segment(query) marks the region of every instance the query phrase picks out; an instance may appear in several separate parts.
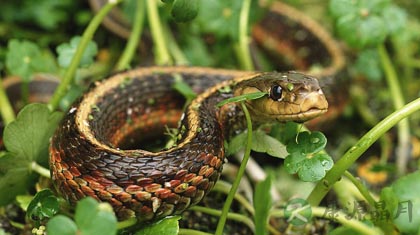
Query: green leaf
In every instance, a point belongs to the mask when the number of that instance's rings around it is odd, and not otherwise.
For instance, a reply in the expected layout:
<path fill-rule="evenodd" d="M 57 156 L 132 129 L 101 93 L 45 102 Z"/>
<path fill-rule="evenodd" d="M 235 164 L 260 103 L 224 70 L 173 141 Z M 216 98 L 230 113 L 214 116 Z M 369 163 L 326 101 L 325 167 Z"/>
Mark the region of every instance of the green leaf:
<path fill-rule="evenodd" d="M 0 158 L 0 192 L 8 192 L 6 193 L 0 193 L 0 206 L 6 205 L 13 201 L 16 195 L 24 193 L 29 183 L 30 169 L 30 162 L 25 159 L 17 157 L 10 153 L 8 153 Z"/>
<path fill-rule="evenodd" d="M 47 234 L 52 234 L 69 235 L 73 235 L 80 234 L 78 231 L 76 224 L 69 218 L 65 216 L 61 215 L 57 215 L 48 221 L 47 226 Z"/>
<path fill-rule="evenodd" d="M 318 152 L 322 150 L 326 146 L 327 140 L 324 134 L 320 132 L 316 131 L 311 133 L 306 131 L 298 134 L 298 136 L 297 141 L 289 143 L 287 146 L 287 151 L 290 153 L 297 152 L 301 152 L 305 154 L 310 154 Z"/>
<path fill-rule="evenodd" d="M 337 18 L 346 15 L 356 14 L 358 9 L 357 2 L 353 0 L 331 0 L 329 3 L 329 10 L 332 15 Z"/>
<path fill-rule="evenodd" d="M 273 157 L 284 158 L 288 155 L 288 153 L 286 149 L 286 146 L 284 145 L 278 140 L 272 137 L 264 132 L 260 130 L 258 130 L 253 132 L 252 141 L 252 147 L 251 147 L 253 151 L 266 153 Z"/>
<path fill-rule="evenodd" d="M 251 149 L 256 152 L 266 153 L 271 156 L 275 157 L 284 158 L 288 155 L 286 148 L 281 142 L 265 133 L 265 132 L 261 130 L 257 130 L 253 132 Z M 227 152 L 228 156 L 236 153 L 243 149 L 246 143 L 247 136 L 246 132 L 242 132 L 231 139 L 228 145 Z"/>
<path fill-rule="evenodd" d="M 174 0 L 172 7 L 171 13 L 174 18 L 177 22 L 185 22 L 189 21 L 193 19 L 197 16 L 199 8 L 199 4 L 200 0 Z"/>
<path fill-rule="evenodd" d="M 394 223 L 401 232 L 410 234 L 419 232 L 420 224 L 420 210 L 417 209 L 420 208 L 420 199 L 418 195 L 420 191 L 420 170 L 415 172 L 407 175 L 400 178 L 391 185 L 392 193 L 388 192 L 384 195 L 388 196 L 387 202 L 391 205 L 392 213 L 392 218 L 394 218 Z M 396 201 L 398 203 L 395 205 Z"/>
<path fill-rule="evenodd" d="M 239 134 L 234 136 L 230 141 L 228 144 L 227 151 L 227 155 L 230 156 L 238 152 L 242 149 L 243 149 L 246 143 L 247 139 L 247 133 L 245 132 L 243 132 Z"/>
<path fill-rule="evenodd" d="M 317 181 L 321 179 L 325 176 L 326 172 L 327 171 L 331 169 L 333 165 L 333 162 L 330 156 L 326 154 L 318 154 L 312 158 L 306 159 L 301 163 L 301 167 L 298 171 L 298 175 L 301 180 L 308 182 L 312 182 Z"/>
<path fill-rule="evenodd" d="M 269 213 L 272 206 L 272 200 L 270 191 L 272 182 L 271 174 L 269 174 L 264 181 L 257 183 L 254 195 L 254 203 L 255 213 L 254 217 L 255 227 L 255 234 L 262 234 L 260 235 L 268 234 L 267 225 L 268 223 Z"/>
<path fill-rule="evenodd" d="M 168 217 L 157 222 L 146 226 L 135 233 L 135 235 L 154 235 L 158 234 L 173 235 L 177 235 L 179 231 L 179 227 L 178 220 L 182 217 L 178 216 L 171 216 L 173 217 Z"/>
<path fill-rule="evenodd" d="M 70 41 L 70 43 L 64 43 L 60 45 L 56 48 L 56 50 L 58 54 L 58 62 L 61 67 L 66 68 L 70 65 L 72 58 L 73 58 L 82 37 L 78 36 L 74 36 Z M 87 46 L 82 56 L 82 58 L 79 66 L 82 67 L 86 67 L 93 63 L 94 59 L 94 56 L 97 54 L 98 50 L 96 43 L 92 41 L 90 41 Z"/>
<path fill-rule="evenodd" d="M 31 161 L 46 162 L 48 155 L 47 151 L 49 143 L 49 139 L 55 130 L 58 123 L 61 119 L 62 115 L 60 112 L 55 112 L 51 113 L 46 104 L 29 104 L 23 108 L 17 116 L 16 120 L 7 125 L 4 131 L 4 144 L 7 150 L 15 155 L 19 158 L 22 158 L 29 162 Z"/>
<path fill-rule="evenodd" d="M 173 89 L 174 89 L 180 93 L 186 98 L 187 102 L 188 103 L 192 101 L 197 95 L 188 84 L 184 82 L 182 76 L 179 74 L 174 74 L 175 82 L 173 85 Z"/>
<path fill-rule="evenodd" d="M 30 203 L 27 210 L 27 216 L 32 219 L 37 221 L 42 220 L 45 218 L 50 218 L 52 217 L 58 212 L 59 208 L 59 203 L 58 198 L 54 195 L 50 189 L 45 189 L 43 190 L 38 192 Z"/>
<path fill-rule="evenodd" d="M 293 174 L 298 173 L 299 178 L 304 181 L 310 182 L 317 181 L 321 179 L 325 176 L 326 172 L 331 169 L 333 165 L 333 161 L 331 157 L 322 151 L 326 145 L 327 140 L 324 135 L 320 132 L 315 132 L 311 133 L 307 132 L 301 132 L 298 137 L 297 142 L 292 142 L 287 145 L 287 150 L 290 154 L 286 157 L 285 162 L 285 166 L 288 173 Z"/>
<path fill-rule="evenodd" d="M 222 0 L 203 0 L 205 1 L 200 1 L 201 5 L 199 7 L 201 10 L 197 17 L 196 22 L 200 27 L 203 33 L 210 33 L 215 35 L 219 37 L 229 37 L 235 39 L 238 37 L 239 16 L 242 0 L 234 0 L 230 1 Z"/>
<path fill-rule="evenodd" d="M 382 17 L 386 24 L 389 33 L 394 34 L 399 33 L 407 24 L 407 16 L 406 12 L 397 6 L 393 4 L 384 9 L 382 12 Z"/>
<path fill-rule="evenodd" d="M 330 235 L 365 235 L 365 233 L 362 233 L 350 227 L 349 227 L 342 226 L 335 229 L 328 233 Z"/>
<path fill-rule="evenodd" d="M 117 221 L 111 206 L 106 203 L 99 203 L 92 198 L 88 197 L 78 202 L 76 207 L 75 220 L 76 223 L 83 235 L 84 234 L 96 234 L 111 235 L 116 234 L 117 228 Z"/>
<path fill-rule="evenodd" d="M 42 53 L 40 49 L 35 43 L 28 41 L 20 41 L 15 39 L 11 39 L 8 44 L 8 48 L 6 56 L 6 66 L 9 71 L 12 75 L 16 75 L 20 77 L 25 81 L 30 81 L 31 76 L 36 72 L 44 72 L 48 69 L 46 69 L 51 62 L 47 60 Z"/>
<path fill-rule="evenodd" d="M 356 61 L 355 66 L 358 72 L 366 76 L 369 80 L 373 81 L 377 81 L 381 79 L 383 74 L 382 72 L 382 68 L 377 50 L 373 49 L 367 49 L 360 52 Z"/>
<path fill-rule="evenodd" d="M 253 92 L 255 93 L 250 93 L 233 97 L 226 99 L 220 102 L 215 106 L 220 107 L 226 104 L 231 103 L 239 102 L 248 100 L 252 100 L 260 98 L 268 94 L 267 92 Z"/>
<path fill-rule="evenodd" d="M 68 19 L 71 14 L 68 10 L 71 6 L 72 2 L 71 0 L 62 0 L 58 1 L 54 0 L 39 0 L 35 1 L 24 1 L 25 5 L 24 9 L 31 9 L 24 12 L 28 14 L 33 18 L 35 22 L 43 28 L 51 30 L 57 28 L 61 22 L 63 22 Z"/>

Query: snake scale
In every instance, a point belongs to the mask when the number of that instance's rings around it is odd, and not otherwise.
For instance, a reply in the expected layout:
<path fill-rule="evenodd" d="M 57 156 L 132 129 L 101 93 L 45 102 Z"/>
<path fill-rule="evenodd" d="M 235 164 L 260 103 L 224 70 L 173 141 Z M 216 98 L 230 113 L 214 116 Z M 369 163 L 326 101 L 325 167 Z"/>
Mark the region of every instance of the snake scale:
<path fill-rule="evenodd" d="M 238 104 L 230 103 L 219 108 L 215 105 L 226 98 L 260 91 L 267 92 L 267 96 L 245 102 L 255 122 L 278 121 L 282 122 L 291 121 L 303 122 L 326 112 L 328 105 L 324 95 L 315 78 L 297 72 L 279 73 L 263 73 L 192 67 L 147 67 L 120 72 L 92 85 L 88 91 L 70 108 L 51 140 L 50 151 L 50 165 L 53 181 L 58 191 L 68 200 L 74 203 L 84 197 L 89 196 L 101 201 L 110 202 L 120 220 L 135 216 L 141 221 L 156 220 L 172 214 L 179 214 L 192 205 L 196 204 L 208 193 L 219 177 L 224 161 L 224 142 L 243 119 L 243 114 Z M 178 142 L 172 147 L 154 153 L 140 148 L 137 143 L 161 136 L 166 127 L 176 127 L 179 125 Z M 199 95 L 183 110 L 185 100 L 173 87 L 176 79 L 181 79 L 186 83 Z"/>

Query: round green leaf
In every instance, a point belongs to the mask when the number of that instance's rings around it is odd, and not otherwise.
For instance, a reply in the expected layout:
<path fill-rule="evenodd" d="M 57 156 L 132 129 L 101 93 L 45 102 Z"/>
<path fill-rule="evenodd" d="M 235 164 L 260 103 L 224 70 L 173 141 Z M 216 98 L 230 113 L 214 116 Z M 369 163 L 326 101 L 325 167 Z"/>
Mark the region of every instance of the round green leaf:
<path fill-rule="evenodd" d="M 360 52 L 356 61 L 355 66 L 358 71 L 359 72 L 364 75 L 369 79 L 373 81 L 377 81 L 381 79 L 382 77 L 382 67 L 380 63 L 379 56 L 377 52 L 377 50 L 371 49 L 367 49 Z"/>
<path fill-rule="evenodd" d="M 105 203 L 99 203 L 92 198 L 88 197 L 78 202 L 76 208 L 75 221 L 78 226 L 80 231 L 85 235 L 94 234 L 108 235 L 112 235 L 116 234 L 117 230 L 117 220 L 114 214 L 110 205 Z"/>
<path fill-rule="evenodd" d="M 174 0 L 171 13 L 175 20 L 179 22 L 185 22 L 189 21 L 193 19 L 197 16 L 199 8 L 199 0 Z"/>
<path fill-rule="evenodd" d="M 329 3 L 329 10 L 333 16 L 337 18 L 347 15 L 356 13 L 358 9 L 357 4 L 357 2 L 353 0 L 331 0 Z"/>
<path fill-rule="evenodd" d="M 70 41 L 70 43 L 64 43 L 59 45 L 56 49 L 56 50 L 58 54 L 58 62 L 60 66 L 65 68 L 69 66 L 74 56 L 81 39 L 81 37 L 79 36 L 74 36 Z M 84 52 L 83 53 L 80 63 L 79 67 L 86 67 L 93 63 L 94 59 L 94 56 L 97 54 L 98 50 L 96 43 L 92 41 L 90 41 L 87 46 Z"/>
<path fill-rule="evenodd" d="M 7 125 L 4 131 L 4 145 L 9 152 L 13 153 L 18 157 L 23 158 L 29 161 L 45 162 L 48 157 L 48 151 L 49 139 L 52 135 L 62 116 L 61 112 L 51 112 L 47 106 L 48 105 L 34 103 L 26 106 L 20 111 L 15 121 L 14 121 Z"/>
<path fill-rule="evenodd" d="M 298 133 L 298 136 L 297 141 L 292 142 L 287 145 L 287 151 L 290 153 L 296 152 L 300 152 L 306 154 L 310 154 L 315 153 L 320 151 L 326 146 L 327 140 L 325 136 L 320 132 L 316 131 L 311 133 L 306 131 L 304 132 Z"/>
<path fill-rule="evenodd" d="M 182 217 L 178 216 L 171 216 L 173 217 L 168 217 L 157 222 L 146 226 L 136 232 L 135 235 L 155 235 L 159 234 L 172 235 L 177 235 L 179 230 L 179 227 L 178 220 Z"/>
<path fill-rule="evenodd" d="M 54 195 L 50 189 L 46 189 L 37 193 L 29 205 L 27 211 L 27 216 L 32 219 L 35 220 L 41 220 L 45 218 L 49 218 L 53 216 L 57 213 L 59 209 L 59 205 L 58 198 Z"/>
<path fill-rule="evenodd" d="M 319 155 L 312 157 L 314 158 L 307 159 L 303 161 L 301 167 L 298 172 L 298 175 L 301 180 L 308 182 L 312 182 L 317 181 L 321 179 L 325 176 L 327 170 L 331 169 L 333 162 L 331 158 L 327 155 L 325 154 L 321 154 Z"/>
<path fill-rule="evenodd" d="M 290 174 L 294 174 L 298 172 L 301 168 L 303 163 L 306 159 L 306 155 L 301 152 L 294 152 L 292 153 L 286 157 L 285 162 L 286 171 Z"/>
<path fill-rule="evenodd" d="M 43 56 L 39 47 L 35 43 L 28 41 L 21 41 L 13 39 L 8 42 L 8 48 L 6 56 L 6 66 L 12 75 L 16 75 L 20 77 L 25 81 L 29 81 L 33 73 L 42 71 L 43 65 Z"/>
<path fill-rule="evenodd" d="M 53 234 L 68 235 L 72 235 L 81 234 L 78 231 L 76 224 L 70 219 L 68 217 L 61 215 L 60 215 L 53 217 L 47 224 L 47 234 Z"/>
<path fill-rule="evenodd" d="M 415 172 L 407 175 L 400 178 L 392 184 L 392 195 L 398 200 L 392 206 L 393 213 L 394 223 L 402 233 L 418 233 L 420 226 L 420 210 L 417 208 L 420 208 L 420 199 L 417 192 L 420 192 L 420 170 Z"/>
<path fill-rule="evenodd" d="M 382 11 L 382 17 L 386 24 L 386 26 L 388 30 L 391 34 L 396 33 L 397 33 L 406 26 L 407 20 L 407 16 L 406 12 L 402 10 L 402 9 L 395 5 L 391 5 L 387 7 Z"/>

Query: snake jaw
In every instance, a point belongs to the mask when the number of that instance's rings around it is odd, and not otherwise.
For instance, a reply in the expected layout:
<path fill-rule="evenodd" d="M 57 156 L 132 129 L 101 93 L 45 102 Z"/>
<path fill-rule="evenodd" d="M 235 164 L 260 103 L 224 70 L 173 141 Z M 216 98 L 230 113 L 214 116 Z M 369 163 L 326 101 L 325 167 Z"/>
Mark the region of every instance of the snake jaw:
<path fill-rule="evenodd" d="M 255 92 L 268 91 L 269 95 L 255 100 L 251 100 L 247 101 L 247 106 L 252 114 L 253 121 L 258 123 L 271 122 L 275 121 L 282 122 L 290 121 L 299 122 L 304 122 L 321 115 L 327 111 L 328 107 L 328 103 L 322 90 L 320 87 L 317 79 L 297 72 L 292 71 L 287 73 L 262 73 L 256 76 L 256 79 L 247 81 L 240 85 L 234 95 L 241 95 Z M 273 89 L 276 89 L 278 94 L 273 94 Z"/>

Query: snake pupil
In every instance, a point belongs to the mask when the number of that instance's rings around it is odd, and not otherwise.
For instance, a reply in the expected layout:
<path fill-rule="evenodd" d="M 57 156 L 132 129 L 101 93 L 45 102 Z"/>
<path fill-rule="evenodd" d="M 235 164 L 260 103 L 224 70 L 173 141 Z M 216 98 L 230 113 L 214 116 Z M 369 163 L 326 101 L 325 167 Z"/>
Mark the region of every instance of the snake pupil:
<path fill-rule="evenodd" d="M 279 101 L 282 97 L 282 87 L 278 85 L 275 85 L 271 87 L 270 92 L 270 98 L 275 101 Z"/>

